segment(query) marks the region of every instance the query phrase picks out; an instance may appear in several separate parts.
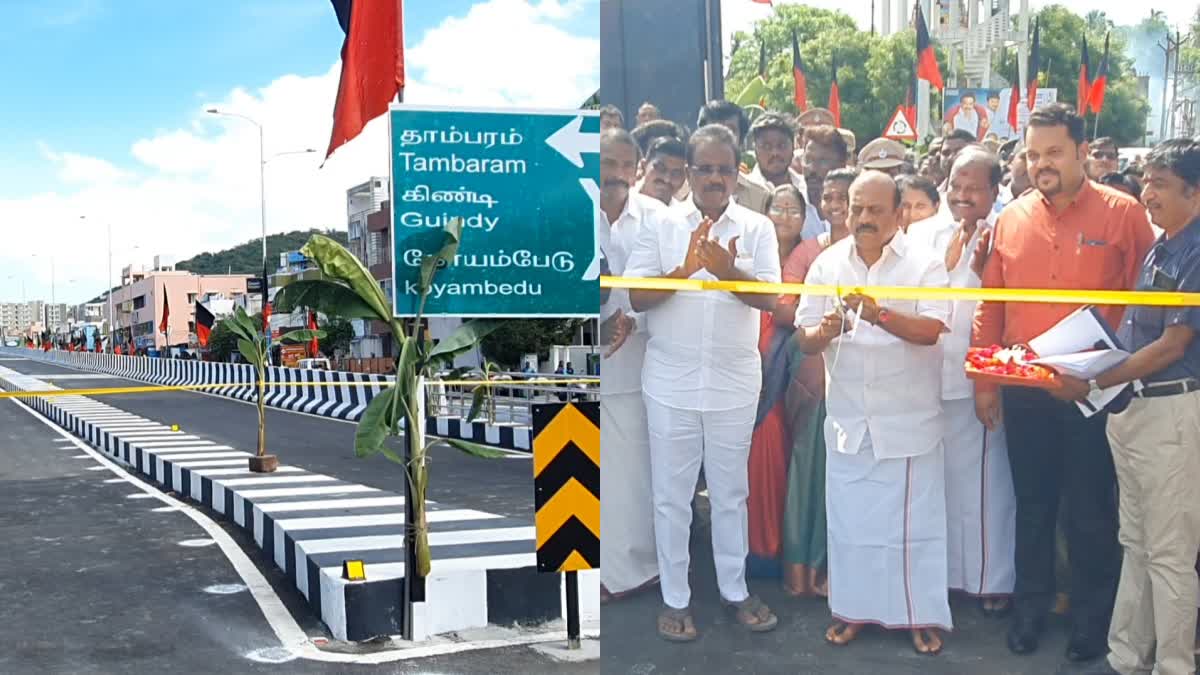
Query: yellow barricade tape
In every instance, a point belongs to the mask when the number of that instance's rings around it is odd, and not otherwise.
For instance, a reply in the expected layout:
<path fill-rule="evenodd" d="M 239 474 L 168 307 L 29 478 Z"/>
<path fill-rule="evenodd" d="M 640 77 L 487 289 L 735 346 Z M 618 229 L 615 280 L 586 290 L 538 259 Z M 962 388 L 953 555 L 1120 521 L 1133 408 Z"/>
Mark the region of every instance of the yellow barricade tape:
<path fill-rule="evenodd" d="M 228 389 L 251 386 L 257 388 L 260 383 L 176 385 L 170 386 L 152 385 L 129 387 L 77 389 L 0 392 L 0 400 L 10 398 L 117 395 L 143 393 L 162 393 L 176 391 L 195 391 L 207 389 Z M 444 385 L 481 385 L 485 384 L 495 387 L 514 388 L 546 385 L 546 381 L 535 383 L 524 381 L 492 381 L 488 382 L 471 380 L 451 381 L 428 380 L 425 386 Z M 360 383 L 332 382 L 300 382 L 266 381 L 263 386 L 281 385 L 287 387 L 337 387 Z M 550 384 L 600 384 L 600 378 L 580 378 L 578 379 L 556 380 Z M 394 382 L 378 382 L 369 384 L 384 387 L 394 386 Z"/>
<path fill-rule="evenodd" d="M 902 300 L 956 300 L 1069 304 L 1166 306 L 1200 306 L 1200 293 L 1053 289 L 978 288 L 937 288 L 898 286 L 867 286 L 859 287 L 789 283 L 777 283 L 738 281 L 717 281 L 689 279 L 640 278 L 601 276 L 600 283 L 601 288 L 677 291 L 723 291 L 736 293 L 798 295 L 804 294 L 835 297 L 849 293 L 864 294 L 877 299 L 882 298 Z"/>

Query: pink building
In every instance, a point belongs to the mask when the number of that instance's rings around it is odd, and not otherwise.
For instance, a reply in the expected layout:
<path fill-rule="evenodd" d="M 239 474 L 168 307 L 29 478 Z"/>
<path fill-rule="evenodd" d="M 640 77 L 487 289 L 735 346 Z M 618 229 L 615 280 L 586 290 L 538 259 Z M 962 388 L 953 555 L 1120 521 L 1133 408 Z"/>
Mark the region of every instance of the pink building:
<path fill-rule="evenodd" d="M 169 345 L 186 344 L 194 340 L 195 301 L 211 294 L 218 294 L 231 299 L 246 292 L 247 275 L 198 275 L 185 271 L 175 271 L 171 265 L 153 269 L 142 269 L 131 266 L 122 271 L 121 287 L 113 293 L 115 316 L 116 345 L 132 344 L 139 349 L 161 349 Z M 163 313 L 164 297 L 169 301 L 168 335 L 158 331 Z"/>

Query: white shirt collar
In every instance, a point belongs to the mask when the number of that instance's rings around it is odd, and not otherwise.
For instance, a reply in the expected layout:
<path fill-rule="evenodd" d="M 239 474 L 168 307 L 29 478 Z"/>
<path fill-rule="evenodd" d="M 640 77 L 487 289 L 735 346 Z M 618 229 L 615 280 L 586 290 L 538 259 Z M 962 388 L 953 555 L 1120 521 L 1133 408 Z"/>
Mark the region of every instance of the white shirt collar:
<path fill-rule="evenodd" d="M 902 230 L 898 229 L 893 237 L 884 247 L 885 252 L 890 249 L 893 255 L 903 258 L 908 248 L 908 238 Z M 850 242 L 848 248 L 850 260 L 853 260 L 859 257 L 856 243 L 851 233 L 847 238 Z"/>

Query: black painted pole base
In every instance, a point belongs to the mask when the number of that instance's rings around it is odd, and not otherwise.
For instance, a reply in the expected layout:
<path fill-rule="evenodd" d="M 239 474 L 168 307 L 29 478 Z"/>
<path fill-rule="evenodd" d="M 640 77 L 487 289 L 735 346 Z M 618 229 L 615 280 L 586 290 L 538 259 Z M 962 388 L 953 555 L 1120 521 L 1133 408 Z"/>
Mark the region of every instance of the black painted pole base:
<path fill-rule="evenodd" d="M 579 606 L 579 594 L 577 572 L 571 571 L 565 573 L 566 577 L 567 627 L 568 637 L 568 649 L 573 650 L 581 649 Z"/>

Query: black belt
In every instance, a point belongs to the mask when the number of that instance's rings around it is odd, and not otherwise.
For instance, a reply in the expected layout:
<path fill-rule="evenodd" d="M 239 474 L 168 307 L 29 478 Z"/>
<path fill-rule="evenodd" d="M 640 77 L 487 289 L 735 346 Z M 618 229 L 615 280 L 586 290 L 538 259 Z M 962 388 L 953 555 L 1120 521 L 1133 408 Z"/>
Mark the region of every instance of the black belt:
<path fill-rule="evenodd" d="M 1143 398 L 1147 398 L 1177 395 L 1200 391 L 1200 380 L 1193 378 L 1183 380 L 1169 383 L 1155 384 L 1146 385 L 1136 396 Z"/>

